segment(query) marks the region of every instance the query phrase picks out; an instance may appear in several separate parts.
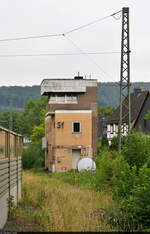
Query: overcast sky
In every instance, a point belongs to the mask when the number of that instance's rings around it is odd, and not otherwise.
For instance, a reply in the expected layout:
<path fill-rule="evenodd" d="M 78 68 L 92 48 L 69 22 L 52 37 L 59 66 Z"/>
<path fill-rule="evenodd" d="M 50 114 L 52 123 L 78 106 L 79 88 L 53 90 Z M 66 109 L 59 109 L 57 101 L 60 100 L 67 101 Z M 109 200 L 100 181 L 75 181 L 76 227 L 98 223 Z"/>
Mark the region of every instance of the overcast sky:
<path fill-rule="evenodd" d="M 109 15 L 122 9 L 122 7 L 130 7 L 130 37 L 131 59 L 131 82 L 140 81 L 150 81 L 150 70 L 149 66 L 150 46 L 150 28 L 149 23 L 150 16 L 149 12 L 150 8 L 150 0 L 98 0 L 0 0 L 0 39 L 2 39 L 40 35 L 63 33 L 90 22 Z M 84 76 L 98 79 L 101 82 L 107 82 L 118 81 L 120 76 L 120 53 L 116 54 L 86 55 L 56 56 L 26 57 L 0 57 L 0 86 L 24 85 L 39 85 L 44 78 L 72 78 L 79 73 Z M 11 41 L 0 41 L 0 55 L 27 54 L 47 54 L 93 52 L 120 52 L 121 48 L 121 20 L 115 20 L 112 16 L 104 20 L 83 29 L 68 34 L 67 39 L 62 36 L 27 40 Z"/>

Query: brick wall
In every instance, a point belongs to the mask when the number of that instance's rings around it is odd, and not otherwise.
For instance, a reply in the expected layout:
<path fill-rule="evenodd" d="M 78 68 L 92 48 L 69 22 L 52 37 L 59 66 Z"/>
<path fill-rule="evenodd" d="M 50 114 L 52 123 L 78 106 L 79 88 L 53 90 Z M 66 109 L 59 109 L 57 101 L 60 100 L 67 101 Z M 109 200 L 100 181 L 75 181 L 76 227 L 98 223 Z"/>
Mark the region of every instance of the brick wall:
<path fill-rule="evenodd" d="M 81 156 L 86 155 L 93 157 L 97 151 L 97 87 L 86 87 L 86 93 L 77 93 L 77 104 L 49 104 L 49 96 L 47 101 L 46 110 L 47 116 L 45 121 L 46 125 L 46 130 L 45 134 L 48 141 L 48 148 L 45 154 L 45 167 L 51 170 L 53 164 L 55 164 L 56 170 L 60 171 L 72 169 L 72 151 L 73 147 L 77 146 L 81 146 Z M 92 114 L 57 114 L 57 110 L 92 110 Z M 72 133 L 72 121 L 81 121 L 82 128 L 82 132 L 77 134 Z M 56 128 L 57 122 L 64 122 L 63 128 Z M 70 149 L 67 149 L 66 146 L 70 146 Z M 61 162 L 57 159 L 59 157 L 61 160 Z"/>
<path fill-rule="evenodd" d="M 94 150 L 94 152 L 97 152 L 97 87 L 87 87 L 87 92 L 85 93 L 79 93 L 77 97 L 78 101 L 78 104 L 48 104 L 48 101 L 46 107 L 46 112 L 53 112 L 56 110 L 92 110 L 92 146 Z M 49 128 L 50 130 L 50 127 Z"/>

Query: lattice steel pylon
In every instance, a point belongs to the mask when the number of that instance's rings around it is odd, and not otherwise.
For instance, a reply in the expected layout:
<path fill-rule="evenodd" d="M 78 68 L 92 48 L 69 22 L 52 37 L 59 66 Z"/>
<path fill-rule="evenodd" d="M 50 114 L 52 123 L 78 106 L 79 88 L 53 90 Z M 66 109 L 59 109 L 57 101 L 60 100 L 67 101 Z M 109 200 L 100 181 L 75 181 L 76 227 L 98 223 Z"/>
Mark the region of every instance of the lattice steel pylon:
<path fill-rule="evenodd" d="M 129 34 L 129 8 L 125 7 L 123 8 L 122 9 L 122 32 L 121 51 L 121 62 L 120 81 L 120 112 L 119 131 L 119 152 L 121 151 L 121 147 L 122 135 L 124 131 L 124 124 L 126 124 L 128 133 L 131 128 L 131 111 L 130 92 L 130 53 Z"/>

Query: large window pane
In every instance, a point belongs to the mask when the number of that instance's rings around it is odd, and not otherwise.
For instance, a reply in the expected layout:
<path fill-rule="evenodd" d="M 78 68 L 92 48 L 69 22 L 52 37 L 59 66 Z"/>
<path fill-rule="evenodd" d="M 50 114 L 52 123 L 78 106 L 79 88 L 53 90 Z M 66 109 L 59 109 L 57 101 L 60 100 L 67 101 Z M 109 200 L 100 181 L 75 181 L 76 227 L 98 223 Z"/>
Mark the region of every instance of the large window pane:
<path fill-rule="evenodd" d="M 49 103 L 56 103 L 56 96 L 57 95 L 53 94 L 50 96 Z"/>
<path fill-rule="evenodd" d="M 66 97 L 67 103 L 77 103 L 77 96 L 74 94 L 67 94 Z"/>
<path fill-rule="evenodd" d="M 57 103 L 65 103 L 65 94 L 58 94 L 57 97 Z"/>

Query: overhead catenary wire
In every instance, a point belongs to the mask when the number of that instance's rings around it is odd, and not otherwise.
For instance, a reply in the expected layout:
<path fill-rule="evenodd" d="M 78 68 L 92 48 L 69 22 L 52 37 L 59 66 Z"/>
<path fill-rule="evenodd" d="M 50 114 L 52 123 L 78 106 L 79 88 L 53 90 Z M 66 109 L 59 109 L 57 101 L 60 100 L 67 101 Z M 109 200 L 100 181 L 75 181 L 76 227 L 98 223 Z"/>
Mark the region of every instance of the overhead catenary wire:
<path fill-rule="evenodd" d="M 15 41 L 23 40 L 38 39 L 44 38 L 55 37 L 60 37 L 71 33 L 82 29 L 91 25 L 97 23 L 106 19 L 110 17 L 112 17 L 116 19 L 115 16 L 116 15 L 121 12 L 123 11 L 121 10 L 119 11 L 118 11 L 114 13 L 104 17 L 98 19 L 86 24 L 80 26 L 72 29 L 68 31 L 62 33 L 54 34 L 38 35 L 28 36 L 22 37 L 8 38 L 0 39 L 0 42 L 4 42 Z"/>
<path fill-rule="evenodd" d="M 0 54 L 0 57 L 34 57 L 38 56 L 36 57 L 45 56 L 72 56 L 76 55 L 77 56 L 85 54 L 86 55 L 105 55 L 116 54 L 120 54 L 120 52 L 110 51 L 110 52 L 108 51 L 106 52 L 90 52 L 74 53 L 51 53 L 35 54 Z"/>
<path fill-rule="evenodd" d="M 87 24 L 81 26 L 73 29 L 62 34 L 66 35 L 76 31 L 82 29 L 91 25 L 97 23 L 106 19 L 110 17 L 115 17 L 115 15 L 123 11 L 121 10 L 119 11 L 114 13 L 107 16 L 101 18 L 93 21 Z"/>
<path fill-rule="evenodd" d="M 87 54 L 73 41 L 67 36 L 65 35 L 63 35 L 64 37 L 65 38 L 75 47 L 81 52 L 81 54 L 87 57 L 100 71 L 107 76 L 108 76 L 112 79 L 114 79 L 110 76 L 112 75 L 110 75 L 103 70 L 99 65 L 99 64 L 96 63 L 94 59 L 93 61 L 93 58 L 92 58 Z"/>
<path fill-rule="evenodd" d="M 123 11 L 121 10 L 114 13 L 104 17 L 98 19 L 86 24 L 82 25 L 71 30 L 67 31 L 63 33 L 54 34 L 38 35 L 29 36 L 12 38 L 8 38 L 0 39 L 0 42 L 15 41 L 32 39 L 36 39 L 54 37 L 64 37 L 74 45 L 80 52 L 81 53 L 56 53 L 38 54 L 6 54 L 0 55 L 0 57 L 6 58 L 7 57 L 33 57 L 38 56 L 36 57 L 45 56 L 61 56 L 80 55 L 84 55 L 94 64 L 95 64 L 100 71 L 107 76 L 111 77 L 112 80 L 112 77 L 101 68 L 89 55 L 108 54 L 120 54 L 120 52 L 85 52 L 81 49 L 80 49 L 78 45 L 77 46 L 71 39 L 65 36 L 76 31 L 80 30 L 93 24 L 95 24 L 106 19 L 110 17 L 112 17 L 116 20 L 120 19 L 121 18 L 116 18 L 116 15 Z"/>
<path fill-rule="evenodd" d="M 9 38 L 0 39 L 0 42 L 15 41 L 23 40 L 34 39 L 38 39 L 52 37 L 59 37 L 63 35 L 61 34 L 48 34 L 46 35 L 39 35 L 29 36 L 23 37 Z"/>

